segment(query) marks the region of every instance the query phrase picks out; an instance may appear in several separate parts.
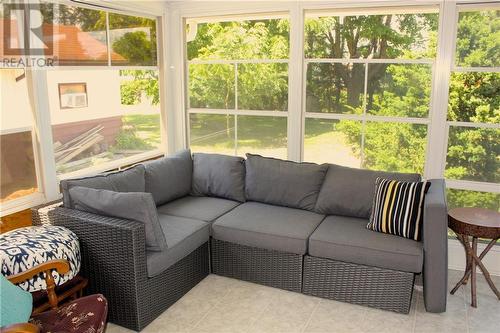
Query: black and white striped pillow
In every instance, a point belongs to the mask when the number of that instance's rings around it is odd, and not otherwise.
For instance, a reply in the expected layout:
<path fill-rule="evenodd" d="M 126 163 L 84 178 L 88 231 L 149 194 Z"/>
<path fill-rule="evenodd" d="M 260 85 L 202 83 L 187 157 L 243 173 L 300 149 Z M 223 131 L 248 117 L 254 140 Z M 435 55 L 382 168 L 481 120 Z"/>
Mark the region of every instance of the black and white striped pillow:
<path fill-rule="evenodd" d="M 381 178 L 377 178 L 375 184 L 375 192 L 371 216 L 367 228 L 376 231 L 395 235 L 419 241 L 421 239 L 423 218 L 423 206 L 425 195 L 431 184 L 427 181 L 419 182 L 409 182 L 390 180 Z"/>

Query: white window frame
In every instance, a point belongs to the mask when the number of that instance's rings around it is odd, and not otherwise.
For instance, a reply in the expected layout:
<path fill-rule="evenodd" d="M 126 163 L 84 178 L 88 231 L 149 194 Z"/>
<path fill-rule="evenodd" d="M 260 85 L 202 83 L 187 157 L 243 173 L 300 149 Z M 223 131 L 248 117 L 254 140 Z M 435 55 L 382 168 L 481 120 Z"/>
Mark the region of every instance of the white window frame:
<path fill-rule="evenodd" d="M 59 182 L 64 179 L 91 175 L 102 172 L 117 169 L 159 156 L 164 156 L 167 152 L 167 95 L 165 71 L 165 64 L 166 54 L 164 44 L 165 37 L 164 33 L 166 25 L 166 7 L 162 12 L 149 11 L 126 4 L 120 6 L 124 9 L 113 7 L 97 7 L 91 4 L 76 3 L 66 0 L 50 0 L 55 4 L 63 4 L 107 12 L 107 18 L 112 13 L 150 18 L 156 20 L 157 30 L 157 66 L 112 66 L 108 57 L 108 66 L 64 66 L 41 69 L 26 69 L 26 76 L 33 112 L 35 114 L 33 136 L 33 140 L 37 174 L 38 192 L 16 199 L 10 200 L 1 204 L 0 217 L 27 209 L 42 203 L 60 199 Z M 160 148 L 130 157 L 105 163 L 73 172 L 57 175 L 52 138 L 52 128 L 47 83 L 47 72 L 61 70 L 84 70 L 91 69 L 108 70 L 112 69 L 151 70 L 157 70 L 159 74 L 160 104 L 160 120 L 161 144 Z M 30 45 L 36 45 L 41 41 L 33 40 Z M 110 41 L 108 37 L 108 54 L 110 51 L 109 45 Z"/>
<path fill-rule="evenodd" d="M 459 16 L 460 12 L 491 10 L 500 10 L 500 4 L 493 4 L 483 3 L 475 4 L 470 3 L 466 4 L 457 4 L 453 9 L 453 20 L 450 25 L 453 29 L 452 47 L 450 57 L 450 67 L 449 76 L 451 77 L 452 73 L 457 72 L 479 72 L 500 73 L 500 67 L 473 67 L 457 66 L 456 61 L 456 47 Z M 476 181 L 453 179 L 446 179 L 446 183 L 448 188 L 452 189 L 474 191 L 496 193 L 500 193 L 500 185 L 497 183 L 482 181 Z M 500 130 L 500 124 L 472 122 L 454 121 L 447 120 L 447 107 L 444 117 L 445 117 L 445 145 L 446 149 L 443 156 L 444 160 L 442 163 L 442 177 L 444 177 L 446 166 L 447 152 L 449 135 L 451 127 L 468 127 L 477 129 L 486 128 Z"/>
<path fill-rule="evenodd" d="M 290 83 L 288 80 L 288 107 L 286 111 L 268 110 L 259 110 L 241 109 L 238 104 L 238 65 L 243 64 L 287 64 L 288 76 L 290 72 L 290 60 L 291 46 L 289 50 L 289 58 L 275 59 L 268 58 L 250 59 L 222 59 L 212 60 L 188 59 L 187 48 L 186 29 L 183 29 L 184 33 L 183 40 L 186 41 L 183 46 L 183 55 L 185 66 L 184 74 L 185 90 L 185 102 L 184 100 L 186 119 L 185 118 L 186 146 L 190 147 L 191 143 L 190 126 L 190 116 L 193 114 L 204 114 L 227 115 L 234 116 L 234 156 L 238 155 L 238 116 L 257 116 L 280 117 L 287 118 L 287 137 L 289 134 L 289 125 L 288 121 L 290 105 Z M 208 65 L 210 64 L 215 65 L 232 65 L 234 73 L 234 97 L 235 99 L 234 108 L 224 109 L 202 108 L 191 108 L 190 104 L 189 89 L 189 65 Z M 238 15 L 222 16 L 217 15 L 209 18 L 197 18 L 203 20 L 203 22 L 216 22 L 240 20 L 285 18 L 291 21 L 287 12 L 277 11 L 278 12 L 258 13 L 253 17 L 246 15 L 238 17 Z M 186 26 L 187 22 L 194 18 L 187 16 L 183 18 L 183 26 Z M 287 157 L 290 157 L 289 149 L 290 143 L 287 144 Z"/>

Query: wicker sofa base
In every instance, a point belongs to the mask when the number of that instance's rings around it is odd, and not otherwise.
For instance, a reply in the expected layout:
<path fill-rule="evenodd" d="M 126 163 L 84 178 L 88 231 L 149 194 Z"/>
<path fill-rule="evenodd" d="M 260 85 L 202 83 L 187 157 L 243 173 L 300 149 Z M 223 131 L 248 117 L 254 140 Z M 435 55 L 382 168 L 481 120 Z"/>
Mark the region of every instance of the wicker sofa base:
<path fill-rule="evenodd" d="M 145 297 L 140 297 L 139 302 L 139 326 L 136 330 L 141 330 L 155 319 L 201 281 L 209 274 L 209 242 L 206 242 L 188 255 L 170 267 L 159 275 L 152 278 L 148 278 L 142 294 Z"/>
<path fill-rule="evenodd" d="M 211 243 L 212 270 L 214 274 L 235 278 L 264 285 L 297 292 L 301 292 L 302 284 L 302 264 L 303 256 L 297 254 L 275 251 L 259 248 L 241 245 L 229 242 L 217 240 L 212 238 Z"/>
<path fill-rule="evenodd" d="M 366 306 L 408 314 L 410 309 L 415 273 L 397 271 L 349 263 L 327 259 L 314 257 L 306 255 L 304 259 L 303 293 L 309 295 Z"/>

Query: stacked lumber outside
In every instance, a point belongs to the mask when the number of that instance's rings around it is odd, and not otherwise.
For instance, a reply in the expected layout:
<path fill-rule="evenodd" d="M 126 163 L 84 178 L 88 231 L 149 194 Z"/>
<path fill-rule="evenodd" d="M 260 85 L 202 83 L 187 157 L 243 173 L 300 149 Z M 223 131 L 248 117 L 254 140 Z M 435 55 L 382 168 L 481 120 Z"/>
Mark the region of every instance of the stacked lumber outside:
<path fill-rule="evenodd" d="M 99 125 L 83 133 L 63 144 L 59 143 L 55 143 L 55 153 L 56 165 L 62 165 L 71 160 L 92 147 L 97 144 L 104 140 L 104 136 L 99 133 L 104 127 L 101 125 Z"/>

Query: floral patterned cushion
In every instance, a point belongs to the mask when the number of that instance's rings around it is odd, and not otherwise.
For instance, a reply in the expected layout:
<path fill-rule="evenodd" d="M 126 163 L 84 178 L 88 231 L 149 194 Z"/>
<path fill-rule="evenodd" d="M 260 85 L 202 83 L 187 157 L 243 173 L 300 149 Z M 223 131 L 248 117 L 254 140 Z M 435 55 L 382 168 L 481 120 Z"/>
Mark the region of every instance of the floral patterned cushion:
<path fill-rule="evenodd" d="M 1 272 L 4 276 L 8 276 L 20 273 L 45 262 L 56 259 L 65 259 L 69 262 L 70 270 L 67 274 L 60 275 L 55 271 L 52 272 L 56 285 L 60 285 L 76 276 L 79 272 L 81 263 L 79 242 L 77 236 L 68 229 L 58 226 L 52 226 L 35 226 L 16 229 L 0 235 L 0 254 Z M 35 276 L 31 279 L 17 285 L 27 291 L 31 292 L 46 289 L 46 283 L 43 276 Z"/>
<path fill-rule="evenodd" d="M 37 325 L 41 333 L 56 332 L 70 332 L 93 333 L 99 333 L 103 332 L 106 325 L 107 311 L 107 301 L 103 295 L 99 294 L 95 294 L 81 298 L 66 304 L 57 309 L 34 315 L 30 320 L 30 323 Z"/>

